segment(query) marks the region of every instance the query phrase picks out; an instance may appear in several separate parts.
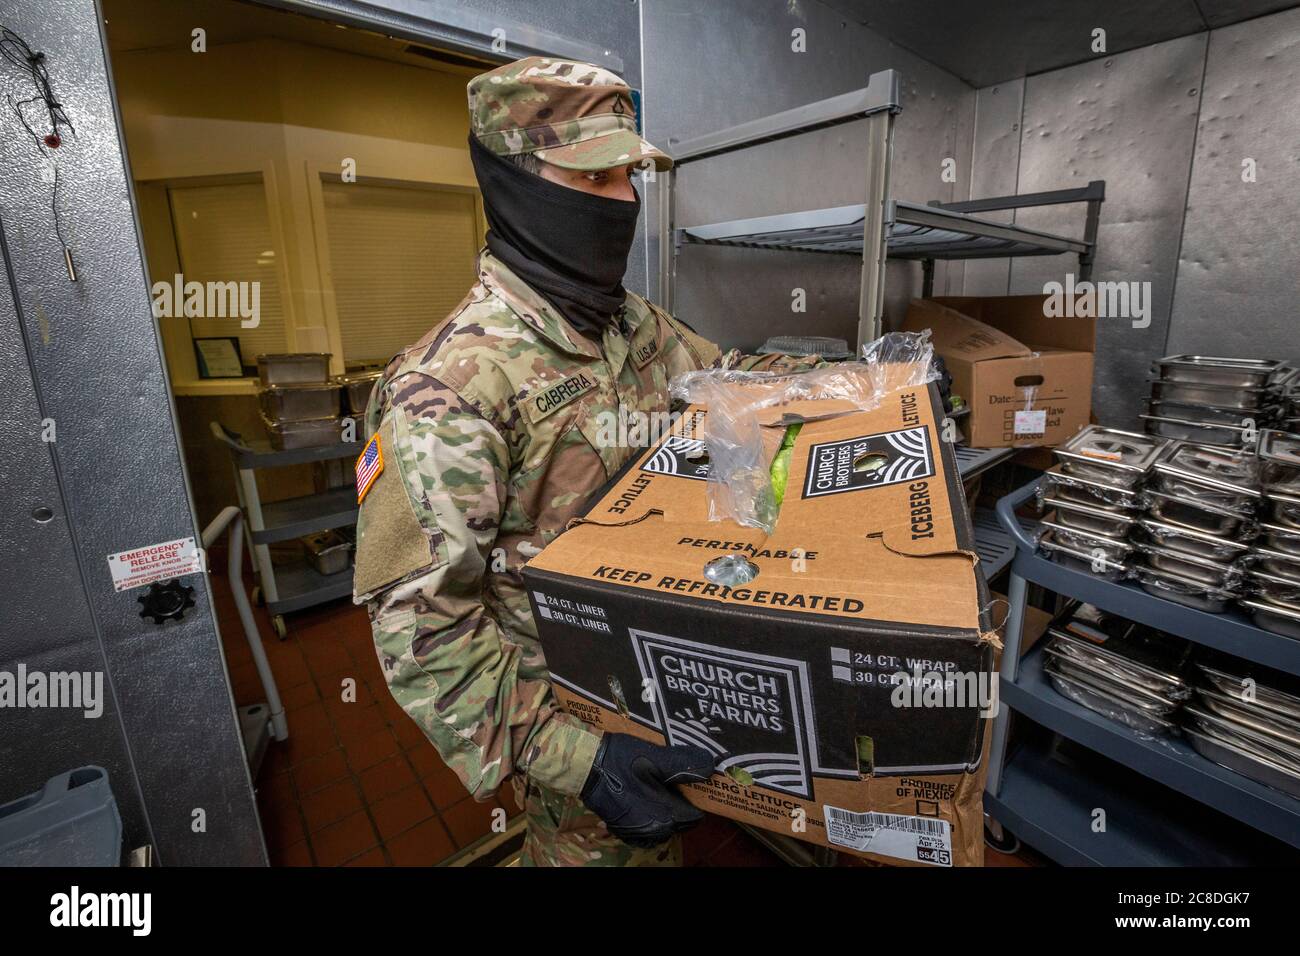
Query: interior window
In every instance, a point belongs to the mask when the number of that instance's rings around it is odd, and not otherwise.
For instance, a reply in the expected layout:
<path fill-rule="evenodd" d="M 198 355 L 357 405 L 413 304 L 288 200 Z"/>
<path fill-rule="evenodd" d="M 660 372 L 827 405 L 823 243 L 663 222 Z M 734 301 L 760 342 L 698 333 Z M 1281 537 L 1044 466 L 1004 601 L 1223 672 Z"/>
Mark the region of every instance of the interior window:
<path fill-rule="evenodd" d="M 189 318 L 191 337 L 238 336 L 243 365 L 252 367 L 258 354 L 286 351 L 286 334 L 276 256 L 269 225 L 265 190 L 260 182 L 196 186 L 174 186 L 168 189 L 178 255 L 185 282 L 219 283 L 226 288 L 231 281 L 240 285 L 244 302 L 257 304 L 256 326 L 245 328 L 239 318 L 209 316 Z M 252 283 L 257 283 L 255 300 Z"/>
<path fill-rule="evenodd" d="M 346 364 L 379 364 L 419 338 L 454 308 L 474 281 L 480 235 L 475 194 L 467 190 L 327 181 L 323 186 L 330 278 Z"/>

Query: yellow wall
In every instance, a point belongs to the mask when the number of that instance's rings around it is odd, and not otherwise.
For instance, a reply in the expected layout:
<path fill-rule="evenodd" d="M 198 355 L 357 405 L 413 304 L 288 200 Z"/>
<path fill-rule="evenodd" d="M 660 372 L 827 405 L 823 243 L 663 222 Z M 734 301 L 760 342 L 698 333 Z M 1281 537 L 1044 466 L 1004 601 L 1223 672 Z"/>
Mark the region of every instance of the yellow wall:
<path fill-rule="evenodd" d="M 468 128 L 465 87 L 469 73 L 443 72 L 276 39 L 210 46 L 208 53 L 117 52 L 112 63 L 150 272 L 154 280 L 168 280 L 179 271 L 165 184 L 178 179 L 259 173 L 267 189 L 269 219 L 279 259 L 290 349 L 342 353 L 327 327 L 328 283 L 322 275 L 313 225 L 312 184 L 323 172 L 340 173 L 343 158 L 355 159 L 357 176 L 468 186 L 476 185 L 466 143 Z M 211 437 L 207 423 L 216 419 L 252 438 L 260 428 L 253 380 L 198 380 L 186 320 L 161 319 L 162 335 L 173 382 L 196 510 L 203 524 L 237 497 L 228 455 Z M 259 473 L 260 492 L 266 502 L 313 491 L 312 469 L 303 466 Z"/>
<path fill-rule="evenodd" d="M 259 173 L 266 186 L 271 229 L 278 252 L 290 350 L 333 352 L 337 373 L 342 371 L 340 343 L 329 322 L 328 282 L 322 274 L 313 222 L 312 188 L 322 173 L 340 173 L 344 159 L 355 160 L 357 177 L 475 186 L 467 148 L 466 72 L 443 72 L 276 39 L 210 46 L 207 53 L 135 51 L 114 54 L 113 67 L 152 278 L 169 279 L 178 269 L 163 183 L 177 179 Z M 198 382 L 186 325 L 163 319 L 163 338 L 177 394 L 251 393 L 252 382 Z"/>

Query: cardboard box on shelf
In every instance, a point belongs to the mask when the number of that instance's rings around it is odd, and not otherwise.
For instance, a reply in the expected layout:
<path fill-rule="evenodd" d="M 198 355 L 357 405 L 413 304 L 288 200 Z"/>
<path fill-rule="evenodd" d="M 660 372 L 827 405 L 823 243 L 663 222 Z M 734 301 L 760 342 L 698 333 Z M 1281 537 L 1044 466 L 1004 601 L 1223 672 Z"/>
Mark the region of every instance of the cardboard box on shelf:
<path fill-rule="evenodd" d="M 706 783 L 686 788 L 688 799 L 706 811 L 879 861 L 920 865 L 978 865 L 983 859 L 982 799 L 987 731 L 997 699 L 993 677 L 996 640 L 953 452 L 935 425 L 943 409 L 932 385 L 892 391 L 869 412 L 821 401 L 780 406 L 762 421 L 773 454 L 788 422 L 803 420 L 790 460 L 788 485 L 773 534 L 708 517 L 707 467 L 697 456 L 705 409 L 689 408 L 666 437 L 617 476 L 588 511 L 523 569 L 556 695 L 565 709 L 596 727 L 661 743 L 694 743 L 715 753 L 721 770 Z M 733 587 L 711 580 L 706 565 L 724 555 L 745 556 L 759 572 L 753 580 Z"/>
<path fill-rule="evenodd" d="M 1057 446 L 1090 422 L 1096 320 L 1089 318 L 1049 318 L 1044 315 L 1044 295 L 1001 297 L 945 297 L 912 300 L 904 321 L 905 331 L 931 330 L 935 351 L 942 356 L 953 378 L 953 391 L 968 402 L 971 410 L 964 423 L 967 441 L 975 447 Z"/>

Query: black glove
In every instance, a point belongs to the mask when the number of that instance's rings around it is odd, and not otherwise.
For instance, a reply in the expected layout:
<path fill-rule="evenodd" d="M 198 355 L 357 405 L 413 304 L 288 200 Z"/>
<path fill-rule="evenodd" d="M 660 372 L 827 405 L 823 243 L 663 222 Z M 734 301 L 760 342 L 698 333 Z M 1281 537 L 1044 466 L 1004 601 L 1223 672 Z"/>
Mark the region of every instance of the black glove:
<path fill-rule="evenodd" d="M 581 792 L 582 803 L 603 819 L 612 835 L 635 847 L 650 848 L 665 842 L 674 834 L 698 824 L 705 815 L 681 797 L 674 784 L 706 781 L 714 771 L 715 758 L 701 748 L 689 745 L 659 746 L 626 734 L 605 732 L 599 745 L 592 768 Z"/>

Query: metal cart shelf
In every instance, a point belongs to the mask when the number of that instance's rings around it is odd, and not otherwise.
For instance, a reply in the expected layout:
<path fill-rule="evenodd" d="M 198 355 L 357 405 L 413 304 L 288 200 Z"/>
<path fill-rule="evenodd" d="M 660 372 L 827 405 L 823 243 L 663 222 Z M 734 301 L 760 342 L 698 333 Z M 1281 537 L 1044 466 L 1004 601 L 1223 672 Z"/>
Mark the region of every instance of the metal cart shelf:
<path fill-rule="evenodd" d="M 1022 746 L 1007 767 L 998 794 L 986 793 L 985 810 L 1041 853 L 1063 866 L 1244 866 L 1281 863 L 1278 849 L 1250 828 L 1217 814 L 1209 827 L 1202 811 L 1195 814 L 1179 811 L 1178 796 L 1152 784 L 1137 772 L 1114 766 L 1080 768 L 1058 758 L 1049 747 L 1037 744 Z M 1106 830 L 1094 830 L 1095 809 L 1106 809 Z"/>
<path fill-rule="evenodd" d="M 261 502 L 255 475 L 258 470 L 340 459 L 355 459 L 362 451 L 363 443 L 351 442 L 279 451 L 263 440 L 248 441 L 214 421 L 210 427 L 217 440 L 228 447 L 236 474 L 239 503 L 247 519 L 245 526 L 259 588 L 278 636 L 283 639 L 288 632 L 283 615 L 352 594 L 352 567 L 331 575 L 322 575 L 301 558 L 273 566 L 268 545 L 316 532 L 355 525 L 358 508 L 355 493 L 350 486 L 265 504 Z"/>
<path fill-rule="evenodd" d="M 1003 705 L 995 721 L 985 802 L 988 815 L 1061 863 L 1103 862 L 1142 865 L 1152 852 L 1163 858 L 1181 853 L 1187 846 L 1150 847 L 1151 837 L 1137 834 L 1128 855 L 1117 849 L 1111 855 L 1083 825 L 1084 845 L 1072 840 L 1065 829 L 1087 819 L 1061 804 L 1081 801 L 1087 807 L 1106 806 L 1113 822 L 1116 794 L 1101 798 L 1086 795 L 1094 783 L 1076 774 L 1070 780 L 1058 779 L 1070 772 L 1022 750 L 1008 760 L 1007 752 L 1010 715 L 1012 709 L 1040 725 L 1230 817 L 1294 847 L 1300 847 L 1300 801 L 1204 759 L 1181 740 L 1144 737 L 1055 693 L 1043 673 L 1041 648 L 1021 658 L 1021 643 L 1028 582 L 1197 643 L 1293 674 L 1300 674 L 1300 642 L 1257 628 L 1238 613 L 1210 614 L 1164 600 L 1125 582 L 1108 582 L 1083 571 L 1064 567 L 1036 553 L 1036 543 L 1014 511 L 1036 494 L 1036 480 L 1000 500 L 996 512 L 1003 530 L 1016 544 L 1007 593 L 1010 604 L 1001 665 L 1000 694 Z"/>
<path fill-rule="evenodd" d="M 924 297 L 933 293 L 933 265 L 936 260 L 1072 254 L 1078 257 L 1080 280 L 1090 278 L 1105 182 L 1096 180 L 1081 188 L 927 205 L 888 198 L 894 118 L 901 110 L 901 78 L 895 70 L 873 73 L 866 88 L 714 132 L 679 144 L 674 148 L 674 167 L 659 177 L 659 304 L 673 311 L 677 254 L 685 243 L 852 255 L 861 258 L 858 346 L 882 334 L 884 263 L 889 258 L 922 261 Z M 859 119 L 868 124 L 864 156 L 866 197 L 865 203 L 722 222 L 681 226 L 676 220 L 676 178 L 682 166 L 720 155 Z M 1083 237 L 1075 239 L 982 218 L 974 214 L 1071 203 L 1088 204 Z"/>
<path fill-rule="evenodd" d="M 954 211 L 942 205 L 924 205 L 892 199 L 887 206 L 888 257 L 904 259 L 956 259 L 1089 253 L 1092 243 L 982 219 Z M 684 228 L 680 230 L 683 241 L 690 243 L 854 255 L 861 255 L 867 214 L 865 205 L 859 204 Z M 1091 198 L 1087 190 L 1054 192 L 1061 203 Z M 998 203 L 1038 199 L 1043 193 L 996 199 Z"/>

